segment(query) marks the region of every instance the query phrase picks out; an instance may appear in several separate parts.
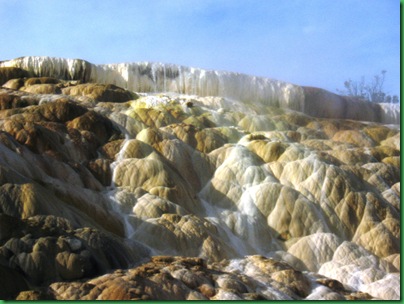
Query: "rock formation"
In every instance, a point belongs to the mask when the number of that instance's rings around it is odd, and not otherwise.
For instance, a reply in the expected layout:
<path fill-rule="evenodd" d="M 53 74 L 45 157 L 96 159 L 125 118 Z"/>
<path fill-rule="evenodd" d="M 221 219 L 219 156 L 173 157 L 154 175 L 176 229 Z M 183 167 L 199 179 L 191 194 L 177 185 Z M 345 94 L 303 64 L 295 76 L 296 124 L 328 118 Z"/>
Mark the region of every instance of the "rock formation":
<path fill-rule="evenodd" d="M 149 63 L 96 66 L 84 61 L 36 57 L 27 57 L 1 62 L 0 115 L 0 241 L 1 299 L 172 299 L 330 299 L 400 299 L 400 142 L 399 109 L 355 101 L 318 89 L 301 87 L 272 80 L 236 74 Z"/>
<path fill-rule="evenodd" d="M 346 97 L 340 96 L 318 88 L 304 87 L 272 79 L 222 71 L 213 71 L 169 64 L 145 62 L 101 65 L 95 65 L 83 60 L 46 57 L 22 57 L 16 59 L 0 62 L 0 67 L 9 67 L 0 76 L 0 85 L 6 81 L 1 79 L 18 78 L 12 76 L 10 69 L 16 70 L 21 69 L 33 76 L 40 77 L 54 77 L 60 79 L 116 85 L 134 92 L 150 92 L 154 93 L 165 92 L 203 96 L 218 96 L 251 104 L 259 102 L 271 106 L 286 108 L 299 111 L 315 117 L 330 118 L 343 118 L 399 124 L 400 118 L 400 110 L 398 105 L 384 105 L 362 102 Z"/>

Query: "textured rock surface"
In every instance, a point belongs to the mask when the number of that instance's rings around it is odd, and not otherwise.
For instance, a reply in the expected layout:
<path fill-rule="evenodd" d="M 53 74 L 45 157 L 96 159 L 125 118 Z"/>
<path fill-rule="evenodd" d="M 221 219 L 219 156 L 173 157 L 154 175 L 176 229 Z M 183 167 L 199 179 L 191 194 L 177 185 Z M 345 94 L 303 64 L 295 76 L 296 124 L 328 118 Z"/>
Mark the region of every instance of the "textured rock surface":
<path fill-rule="evenodd" d="M 0 62 L 0 67 L 8 67 L 25 69 L 35 76 L 48 76 L 68 80 L 79 80 L 85 82 L 112 84 L 137 92 L 172 92 L 184 94 L 195 94 L 201 96 L 218 96 L 250 103 L 262 103 L 272 106 L 297 110 L 316 117 L 355 119 L 399 124 L 400 118 L 400 112 L 399 105 L 394 106 L 365 103 L 339 96 L 321 89 L 299 86 L 271 79 L 230 72 L 212 71 L 169 64 L 147 62 L 99 65 L 95 65 L 83 60 L 45 57 L 22 57 L 16 59 Z"/>
<path fill-rule="evenodd" d="M 81 61 L 61 61 L 53 67 L 24 59 L 20 63 L 30 65 L 29 71 L 10 79 L 11 71 L 0 90 L 0 269 L 4 275 L 0 297 L 6 299 L 327 299 L 400 299 L 400 125 L 390 125 L 349 119 L 325 119 L 307 115 L 313 108 L 298 112 L 278 104 L 275 108 L 266 103 L 235 100 L 217 96 L 133 93 L 113 85 L 86 82 L 94 76 L 94 65 Z M 310 97 L 317 103 L 329 93 Z M 9 284 L 13 277 L 19 284 Z"/>
<path fill-rule="evenodd" d="M 12 79 L 16 79 L 24 77 L 26 77 L 30 74 L 25 70 L 17 67 L 1 67 L 0 70 L 0 85 L 4 85 L 7 82 Z"/>
<path fill-rule="evenodd" d="M 125 268 L 135 262 L 143 259 L 149 255 L 149 251 L 143 246 L 135 242 L 127 242 L 112 234 L 89 228 L 80 228 L 74 229 L 71 223 L 63 218 L 50 215 L 46 216 L 37 215 L 23 220 L 18 218 L 2 214 L 1 221 L 4 228 L 12 225 L 15 229 L 10 229 L 6 235 L 2 235 L 0 251 L 0 265 L 2 272 L 2 298 L 16 297 L 20 291 L 24 291 L 29 289 L 26 282 L 32 286 L 42 286 L 58 280 L 74 280 L 99 275 L 116 268 Z"/>
<path fill-rule="evenodd" d="M 339 282 L 294 270 L 289 265 L 258 256 L 251 256 L 242 260 L 233 261 L 226 266 L 227 263 L 208 265 L 201 258 L 188 258 L 164 256 L 156 256 L 149 262 L 138 267 L 124 271 L 119 270 L 107 275 L 80 283 L 55 283 L 50 286 L 50 294 L 58 300 L 156 300 L 160 299 L 173 300 L 284 300 L 302 299 L 308 296 L 313 290 L 322 289 L 321 295 L 313 294 L 311 299 L 326 299 L 343 300 L 351 298 L 364 299 L 369 296 L 365 294 L 358 294 L 348 289 Z"/>

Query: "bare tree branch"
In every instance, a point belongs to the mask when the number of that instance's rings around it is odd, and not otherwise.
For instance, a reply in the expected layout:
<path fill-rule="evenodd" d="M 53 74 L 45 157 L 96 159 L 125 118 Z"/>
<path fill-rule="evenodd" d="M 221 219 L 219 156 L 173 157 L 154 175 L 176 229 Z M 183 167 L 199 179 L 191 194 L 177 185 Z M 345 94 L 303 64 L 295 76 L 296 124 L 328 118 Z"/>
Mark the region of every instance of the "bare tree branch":
<path fill-rule="evenodd" d="M 344 95 L 353 97 L 370 102 L 381 103 L 387 102 L 388 103 L 398 103 L 399 99 L 397 95 L 388 95 L 383 91 L 383 87 L 385 80 L 386 70 L 382 70 L 380 75 L 375 75 L 373 78 L 371 83 L 366 84 L 364 75 L 362 76 L 360 81 L 353 81 L 350 79 L 344 82 L 344 86 L 345 90 L 341 90 L 337 89 L 337 92 Z"/>

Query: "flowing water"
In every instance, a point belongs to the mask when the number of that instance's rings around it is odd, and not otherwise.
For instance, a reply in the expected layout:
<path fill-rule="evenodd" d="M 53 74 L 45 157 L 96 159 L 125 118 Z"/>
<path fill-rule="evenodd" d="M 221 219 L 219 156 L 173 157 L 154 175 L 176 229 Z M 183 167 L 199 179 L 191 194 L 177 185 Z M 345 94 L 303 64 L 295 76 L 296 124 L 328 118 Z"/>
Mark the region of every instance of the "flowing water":
<path fill-rule="evenodd" d="M 25 58 L 2 62 L 1 66 L 20 66 L 37 75 L 113 84 L 139 93 L 139 98 L 123 105 L 111 104 L 98 105 L 95 109 L 109 117 L 121 131 L 124 138 L 111 166 L 112 182 L 103 192 L 114 210 L 119 213 L 125 228 L 126 238 L 138 241 L 153 249 L 153 254 L 165 254 L 198 256 L 215 261 L 230 259 L 228 271 L 241 273 L 256 279 L 260 292 L 273 299 L 289 299 L 287 295 L 275 290 L 256 264 L 244 256 L 257 255 L 272 256 L 291 263 L 297 269 L 315 272 L 337 279 L 355 289 L 372 293 L 371 286 L 382 282 L 397 294 L 397 264 L 392 262 L 399 251 L 399 210 L 384 192 L 400 188 L 396 166 L 399 149 L 399 105 L 370 105 L 363 108 L 356 104 L 351 107 L 340 96 L 321 90 L 314 92 L 322 95 L 322 104 L 302 87 L 271 79 L 219 71 L 213 71 L 160 63 L 140 63 L 105 65 L 95 65 L 79 60 L 38 57 Z M 303 113 L 319 117 L 344 118 L 363 120 L 377 117 L 389 130 L 378 124 L 316 119 Z M 318 298 L 327 291 L 321 286 L 314 286 L 311 298 Z M 222 292 L 221 298 L 234 299 L 234 294 Z M 44 96 L 43 103 L 52 102 L 52 98 Z M 354 158 L 363 154 L 369 158 Z M 360 163 L 364 159 L 372 159 L 367 163 Z"/>

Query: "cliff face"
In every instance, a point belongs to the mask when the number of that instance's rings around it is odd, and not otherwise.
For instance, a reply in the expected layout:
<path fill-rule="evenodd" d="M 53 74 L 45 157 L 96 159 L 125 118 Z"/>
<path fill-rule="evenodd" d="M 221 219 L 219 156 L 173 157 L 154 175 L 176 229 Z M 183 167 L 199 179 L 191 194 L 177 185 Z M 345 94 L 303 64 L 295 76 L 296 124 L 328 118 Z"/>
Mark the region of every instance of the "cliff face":
<path fill-rule="evenodd" d="M 261 85 L 272 85 L 256 92 L 257 99 L 242 100 L 232 97 L 191 95 L 175 93 L 154 94 L 130 90 L 130 85 L 150 85 L 146 91 L 160 90 L 157 85 L 171 91 L 179 77 L 197 75 L 200 83 L 204 70 L 173 73 L 178 67 L 164 68 L 165 77 L 146 68 L 151 64 L 97 66 L 78 60 L 71 60 L 29 57 L 1 63 L 25 69 L 5 70 L 7 81 L 0 90 L 0 240 L 1 298 L 38 299 L 356 299 L 399 299 L 400 292 L 400 126 L 359 120 L 360 104 L 352 112 L 346 99 L 319 89 L 304 88 L 274 81 L 229 73 L 209 72 L 204 81 L 217 77 L 216 92 L 234 86 L 235 79 L 245 80 L 246 94 Z M 372 105 L 364 115 L 380 121 L 382 116 Z M 122 78 L 110 76 L 119 67 L 126 66 L 128 73 L 119 72 Z M 214 92 L 211 86 L 199 86 L 205 93 Z M 329 119 L 327 115 L 345 116 L 350 119 Z"/>
<path fill-rule="evenodd" d="M 245 74 L 217 71 L 212 71 L 169 64 L 145 62 L 101 65 L 95 65 L 83 60 L 45 57 L 24 57 L 0 63 L 4 67 L 16 67 L 29 71 L 32 76 L 48 76 L 68 80 L 76 80 L 106 84 L 113 84 L 131 91 L 140 92 L 171 92 L 191 95 L 206 96 L 217 96 L 249 103 L 260 103 L 270 106 L 286 108 L 299 111 L 315 117 L 326 118 L 338 118 L 380 122 L 384 123 L 399 124 L 400 118 L 400 111 L 399 106 L 383 105 L 361 102 L 337 95 L 320 89 L 304 87 L 267 78 L 250 76 Z"/>

